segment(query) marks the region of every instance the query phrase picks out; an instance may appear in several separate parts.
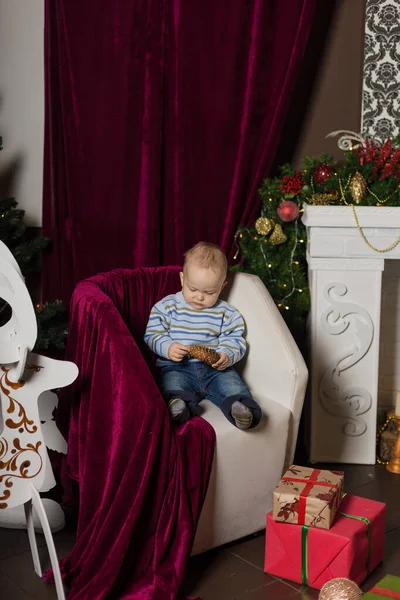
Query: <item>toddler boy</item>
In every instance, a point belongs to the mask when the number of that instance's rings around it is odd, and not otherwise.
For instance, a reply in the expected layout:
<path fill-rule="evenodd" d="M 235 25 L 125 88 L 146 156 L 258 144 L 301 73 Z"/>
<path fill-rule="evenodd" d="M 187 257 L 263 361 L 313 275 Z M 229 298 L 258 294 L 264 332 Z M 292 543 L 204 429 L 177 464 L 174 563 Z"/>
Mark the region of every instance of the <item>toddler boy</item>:
<path fill-rule="evenodd" d="M 218 246 L 207 242 L 200 242 L 186 253 L 183 270 L 180 274 L 182 291 L 165 297 L 152 308 L 144 338 L 146 343 L 159 357 L 157 363 L 160 373 L 160 388 L 168 404 L 168 408 L 173 420 L 183 422 L 198 413 L 197 406 L 202 399 L 207 398 L 219 407 L 230 421 L 240 429 L 246 429 L 256 426 L 261 418 L 261 411 L 247 387 L 233 366 L 245 353 L 246 345 L 243 335 L 245 326 L 242 316 L 233 306 L 218 297 L 226 284 L 227 266 L 226 256 Z M 188 356 L 190 345 L 201 345 L 214 349 L 219 355 L 218 362 L 210 366 Z"/>

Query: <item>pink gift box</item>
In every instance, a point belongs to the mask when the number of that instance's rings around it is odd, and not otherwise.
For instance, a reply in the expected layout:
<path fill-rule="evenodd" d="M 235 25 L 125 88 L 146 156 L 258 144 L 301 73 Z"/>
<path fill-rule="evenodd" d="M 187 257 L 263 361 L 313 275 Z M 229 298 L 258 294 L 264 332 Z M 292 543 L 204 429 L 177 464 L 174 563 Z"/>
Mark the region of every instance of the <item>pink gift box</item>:
<path fill-rule="evenodd" d="M 331 529 L 327 530 L 273 521 L 272 511 L 267 516 L 265 566 L 264 571 L 270 574 L 320 590 L 326 582 L 336 577 L 346 577 L 360 585 L 367 576 L 382 560 L 384 551 L 384 543 L 386 508 L 385 504 L 351 495 L 346 495 L 342 501 Z"/>

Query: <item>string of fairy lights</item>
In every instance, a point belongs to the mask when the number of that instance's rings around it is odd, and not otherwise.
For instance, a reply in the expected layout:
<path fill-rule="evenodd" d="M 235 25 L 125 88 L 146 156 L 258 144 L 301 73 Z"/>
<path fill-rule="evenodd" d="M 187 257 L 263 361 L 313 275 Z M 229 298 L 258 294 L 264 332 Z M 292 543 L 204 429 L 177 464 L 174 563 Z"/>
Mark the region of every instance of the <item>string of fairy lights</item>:
<path fill-rule="evenodd" d="M 266 236 L 272 230 L 276 230 L 277 224 L 266 225 L 266 221 L 273 221 L 266 217 L 264 211 L 256 223 L 256 229 L 259 235 L 253 235 L 250 229 L 245 227 L 240 231 L 236 232 L 234 240 L 236 249 L 234 259 L 238 258 L 240 251 L 239 241 L 246 235 L 252 236 L 253 240 L 258 242 L 258 246 L 265 265 L 269 283 L 277 283 L 277 279 L 274 273 L 273 265 L 265 251 L 265 245 L 270 244 L 277 245 L 286 242 L 287 237 L 283 232 L 280 225 L 274 241 L 271 242 L 271 235 L 268 239 Z M 305 241 L 303 237 L 299 237 L 299 233 L 298 218 L 294 222 L 294 228 L 295 232 L 294 236 L 293 245 L 291 249 L 289 263 L 289 272 L 290 286 L 288 290 L 288 283 L 282 283 L 282 299 L 277 304 L 278 308 L 288 311 L 290 308 L 288 300 L 293 296 L 295 292 L 303 293 L 303 289 L 296 286 L 294 269 L 294 265 L 299 265 L 299 261 L 295 259 L 296 251 L 299 244 L 303 244 Z M 299 213 L 304 211 L 300 208 Z M 272 197 L 268 200 L 272 202 Z M 257 222 L 259 226 L 257 229 Z"/>

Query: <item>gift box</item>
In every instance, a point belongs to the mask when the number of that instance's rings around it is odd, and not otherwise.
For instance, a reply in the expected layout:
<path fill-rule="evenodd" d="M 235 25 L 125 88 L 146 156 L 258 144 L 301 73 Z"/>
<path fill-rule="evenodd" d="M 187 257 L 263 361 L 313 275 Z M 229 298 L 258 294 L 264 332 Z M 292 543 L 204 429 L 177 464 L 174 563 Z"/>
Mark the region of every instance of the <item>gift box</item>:
<path fill-rule="evenodd" d="M 318 589 L 333 578 L 344 577 L 361 584 L 369 573 L 376 567 L 383 558 L 386 508 L 385 504 L 347 494 L 343 499 L 332 527 L 328 530 L 274 521 L 272 511 L 267 516 L 265 567 L 267 573 Z"/>
<path fill-rule="evenodd" d="M 293 465 L 286 472 L 275 489 L 273 495 L 273 517 L 275 521 L 281 521 L 287 523 L 292 523 L 325 529 L 330 529 L 342 497 L 344 476 L 343 472 L 315 469 Z"/>
<path fill-rule="evenodd" d="M 377 583 L 373 588 L 363 595 L 363 599 L 370 600 L 377 600 L 379 599 L 386 600 L 389 598 L 400 599 L 400 578 L 392 575 L 387 575 Z"/>

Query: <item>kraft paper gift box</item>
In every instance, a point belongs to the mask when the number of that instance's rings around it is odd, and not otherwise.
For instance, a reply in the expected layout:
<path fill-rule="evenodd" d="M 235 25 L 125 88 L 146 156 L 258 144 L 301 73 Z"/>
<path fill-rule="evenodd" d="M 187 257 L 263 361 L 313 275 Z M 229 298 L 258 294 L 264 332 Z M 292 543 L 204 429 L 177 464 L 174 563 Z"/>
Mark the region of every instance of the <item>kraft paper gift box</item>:
<path fill-rule="evenodd" d="M 370 600 L 386 600 L 389 598 L 393 598 L 398 600 L 400 597 L 400 578 L 392 575 L 387 575 L 382 579 L 372 588 L 367 593 L 363 595 L 363 599 Z"/>
<path fill-rule="evenodd" d="M 293 465 L 286 472 L 275 489 L 273 495 L 273 517 L 275 521 L 305 525 L 329 530 L 342 499 L 344 472 L 315 469 Z"/>
<path fill-rule="evenodd" d="M 265 565 L 264 572 L 318 589 L 333 578 L 344 577 L 361 584 L 369 573 L 380 563 L 383 557 L 385 526 L 386 504 L 350 495 L 345 495 L 332 527 L 328 530 L 273 521 L 272 511 L 267 516 Z"/>

